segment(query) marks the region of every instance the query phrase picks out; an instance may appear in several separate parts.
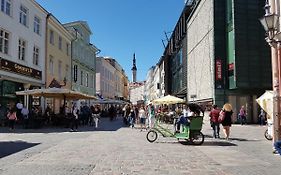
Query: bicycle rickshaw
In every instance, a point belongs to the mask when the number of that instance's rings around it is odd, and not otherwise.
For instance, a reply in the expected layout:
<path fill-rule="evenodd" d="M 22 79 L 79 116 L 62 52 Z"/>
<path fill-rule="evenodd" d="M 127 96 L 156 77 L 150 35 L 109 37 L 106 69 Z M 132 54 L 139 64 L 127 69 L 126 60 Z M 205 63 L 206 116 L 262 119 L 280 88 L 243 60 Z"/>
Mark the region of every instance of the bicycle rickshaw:
<path fill-rule="evenodd" d="M 204 135 L 201 131 L 203 123 L 204 113 L 204 112 L 201 108 L 201 107 L 196 104 L 189 104 L 188 106 L 192 111 L 195 110 L 197 114 L 203 114 L 201 115 L 195 116 L 190 119 L 190 124 L 188 125 L 181 125 L 181 128 L 180 133 L 176 133 L 174 128 L 174 130 L 167 128 L 161 124 L 161 123 L 158 117 L 155 122 L 154 127 L 149 130 L 146 136 L 147 140 L 152 143 L 153 142 L 157 140 L 158 136 L 158 134 L 160 134 L 164 137 L 173 137 L 179 140 L 183 139 L 190 142 L 195 145 L 199 145 L 203 144 L 204 140 Z"/>

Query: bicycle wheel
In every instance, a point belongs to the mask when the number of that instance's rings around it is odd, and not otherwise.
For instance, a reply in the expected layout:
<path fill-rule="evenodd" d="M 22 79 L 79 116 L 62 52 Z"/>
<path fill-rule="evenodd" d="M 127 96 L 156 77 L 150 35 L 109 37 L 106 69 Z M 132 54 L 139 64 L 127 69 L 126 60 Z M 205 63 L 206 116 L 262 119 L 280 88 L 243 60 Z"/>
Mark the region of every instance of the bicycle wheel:
<path fill-rule="evenodd" d="M 152 130 L 151 130 L 147 133 L 146 137 L 148 141 L 152 143 L 153 142 L 158 138 L 158 135 L 156 131 Z"/>
<path fill-rule="evenodd" d="M 195 132 L 190 134 L 190 141 L 193 142 L 191 143 L 195 145 L 199 145 L 203 144 L 204 140 L 204 136 L 202 132 L 198 131 L 200 132 Z"/>
<path fill-rule="evenodd" d="M 269 135 L 268 130 L 267 128 L 264 133 L 265 138 L 268 140 L 272 140 L 273 139 L 271 135 Z"/>

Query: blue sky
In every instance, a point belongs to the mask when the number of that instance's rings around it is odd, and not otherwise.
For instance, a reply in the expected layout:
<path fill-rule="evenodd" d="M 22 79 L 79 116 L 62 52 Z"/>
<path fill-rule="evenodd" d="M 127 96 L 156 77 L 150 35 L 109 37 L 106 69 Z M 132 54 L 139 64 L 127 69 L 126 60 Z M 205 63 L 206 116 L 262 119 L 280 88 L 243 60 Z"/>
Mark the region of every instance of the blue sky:
<path fill-rule="evenodd" d="M 157 63 L 164 51 L 164 48 L 162 42 L 165 38 L 164 32 L 172 32 L 184 7 L 184 0 L 35 0 L 43 7 L 59 19 L 61 23 L 65 23 L 80 20 L 87 21 L 93 33 L 91 37 L 91 43 L 92 43 L 101 50 L 99 56 L 109 56 L 115 58 L 125 70 L 128 77 L 131 81 L 131 73 L 133 54 L 136 53 L 136 62 L 138 70 L 137 75 L 137 81 L 141 81 L 146 79 L 146 74 L 149 68 Z"/>

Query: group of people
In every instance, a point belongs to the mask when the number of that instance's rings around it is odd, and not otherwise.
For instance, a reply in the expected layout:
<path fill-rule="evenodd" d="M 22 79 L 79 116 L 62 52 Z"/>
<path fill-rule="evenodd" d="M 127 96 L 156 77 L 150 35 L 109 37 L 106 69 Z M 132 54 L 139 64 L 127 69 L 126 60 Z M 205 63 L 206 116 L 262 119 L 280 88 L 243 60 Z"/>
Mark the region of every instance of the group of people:
<path fill-rule="evenodd" d="M 136 106 L 130 105 L 125 105 L 123 109 L 123 121 L 125 125 L 129 125 L 130 127 L 134 128 L 135 123 L 140 123 L 141 129 L 141 131 L 145 130 L 154 126 L 156 111 L 155 113 L 155 108 L 150 102 L 150 104 L 146 106 L 142 105 L 140 108 Z"/>
<path fill-rule="evenodd" d="M 210 122 L 211 126 L 213 129 L 213 137 L 216 138 L 220 138 L 220 123 L 223 127 L 223 131 L 225 136 L 226 141 L 227 140 L 229 139 L 230 132 L 230 128 L 232 124 L 232 115 L 233 113 L 231 104 L 227 103 L 226 103 L 220 111 L 220 108 L 219 110 L 217 105 L 213 105 L 212 109 L 209 114 L 210 118 Z"/>
<path fill-rule="evenodd" d="M 71 132 L 76 131 L 78 130 L 78 126 L 80 122 L 80 118 L 79 115 L 82 116 L 82 120 L 83 124 L 88 124 L 91 126 L 95 126 L 95 128 L 98 128 L 99 119 L 101 114 L 101 110 L 99 106 L 100 105 L 93 105 L 90 107 L 89 107 L 86 105 L 83 106 L 79 109 L 76 103 L 74 103 L 71 109 L 68 114 L 70 117 L 71 118 L 70 129 Z"/>
<path fill-rule="evenodd" d="M 7 104 L 7 107 L 4 106 L 0 104 L 0 117 L 2 124 L 5 124 L 7 120 L 7 124 L 8 124 L 10 130 L 14 130 L 15 129 L 15 125 L 16 121 L 20 120 L 21 123 L 23 123 L 23 127 L 27 129 L 29 114 L 30 116 L 29 111 L 26 106 L 25 106 L 20 102 L 19 102 L 15 104 Z"/>

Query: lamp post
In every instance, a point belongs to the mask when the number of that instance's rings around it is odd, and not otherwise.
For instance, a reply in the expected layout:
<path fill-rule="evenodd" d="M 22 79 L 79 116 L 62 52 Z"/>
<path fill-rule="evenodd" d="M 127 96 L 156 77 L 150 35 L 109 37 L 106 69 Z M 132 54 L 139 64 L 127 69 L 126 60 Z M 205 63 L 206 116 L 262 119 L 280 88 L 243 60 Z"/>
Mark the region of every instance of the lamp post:
<path fill-rule="evenodd" d="M 273 94 L 274 94 L 273 101 L 273 143 L 278 140 L 280 140 L 280 111 L 281 113 L 280 106 L 280 94 L 279 90 L 281 90 L 279 86 L 280 86 L 280 73 L 281 55 L 281 35 L 279 29 L 279 22 L 278 24 L 279 19 L 279 15 L 274 13 L 271 13 L 270 10 L 271 6 L 269 4 L 267 0 L 264 9 L 265 7 L 265 14 L 261 19 L 260 17 L 260 21 L 264 28 L 266 32 L 267 37 L 265 38 L 271 48 L 272 70 L 272 74 Z"/>

